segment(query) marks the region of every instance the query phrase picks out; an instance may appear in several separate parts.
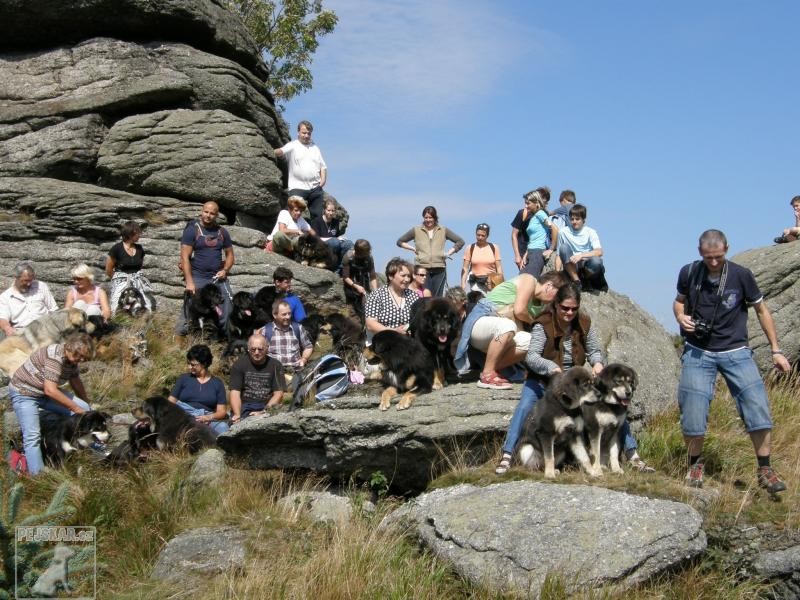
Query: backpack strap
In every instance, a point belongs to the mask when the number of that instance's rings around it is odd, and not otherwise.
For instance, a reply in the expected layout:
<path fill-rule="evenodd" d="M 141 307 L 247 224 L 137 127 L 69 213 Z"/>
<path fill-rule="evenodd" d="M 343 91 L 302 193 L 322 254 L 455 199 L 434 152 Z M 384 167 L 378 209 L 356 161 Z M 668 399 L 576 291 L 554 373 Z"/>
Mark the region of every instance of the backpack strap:
<path fill-rule="evenodd" d="M 261 332 L 269 344 L 270 344 L 272 336 L 274 332 L 274 322 L 269 322 L 262 328 Z M 295 321 L 291 321 L 291 327 L 295 337 L 301 345 L 302 341 L 300 328 L 300 324 Z"/>

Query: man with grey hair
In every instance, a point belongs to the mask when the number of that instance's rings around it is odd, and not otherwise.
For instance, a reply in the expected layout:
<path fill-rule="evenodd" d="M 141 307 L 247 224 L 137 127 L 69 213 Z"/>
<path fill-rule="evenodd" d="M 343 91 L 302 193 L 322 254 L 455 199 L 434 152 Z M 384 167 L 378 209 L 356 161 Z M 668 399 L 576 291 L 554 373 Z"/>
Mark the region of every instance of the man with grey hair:
<path fill-rule="evenodd" d="M 322 215 L 324 195 L 323 190 L 327 177 L 327 167 L 319 149 L 311 138 L 313 126 L 309 121 L 303 120 L 297 126 L 298 138 L 273 151 L 277 158 L 285 157 L 288 164 L 288 196 L 299 196 L 305 200 L 312 220 Z"/>
<path fill-rule="evenodd" d="M 752 305 L 771 348 L 773 365 L 778 371 L 789 372 L 790 366 L 779 346 L 774 323 L 751 270 L 725 259 L 728 245 L 724 232 L 710 228 L 701 235 L 698 248 L 701 260 L 685 265 L 680 271 L 673 311 L 684 339 L 681 376 L 678 393 L 682 429 L 688 452 L 688 471 L 686 479 L 689 486 L 698 488 L 703 486 L 704 468 L 702 450 L 708 421 L 709 407 L 714 394 L 717 374 L 723 375 L 755 450 L 757 462 L 757 484 L 772 494 L 785 490 L 786 486 L 770 463 L 770 439 L 772 424 L 766 388 L 748 345 L 747 312 Z"/>
<path fill-rule="evenodd" d="M 38 318 L 59 309 L 47 285 L 43 282 L 36 280 L 33 266 L 27 262 L 20 262 L 15 266 L 14 273 L 15 278 L 13 284 L 0 295 L 0 328 L 5 336 L 10 336 L 21 331 L 25 327 Z"/>

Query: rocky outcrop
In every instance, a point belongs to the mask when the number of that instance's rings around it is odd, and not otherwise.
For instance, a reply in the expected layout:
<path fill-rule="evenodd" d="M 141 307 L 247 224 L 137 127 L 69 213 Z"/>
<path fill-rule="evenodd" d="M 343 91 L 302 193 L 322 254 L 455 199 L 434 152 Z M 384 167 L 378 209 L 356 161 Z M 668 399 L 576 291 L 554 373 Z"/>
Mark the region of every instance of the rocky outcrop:
<path fill-rule="evenodd" d="M 272 150 L 290 140 L 287 128 L 264 85 L 265 66 L 245 26 L 217 0 L 66 0 L 56 3 L 33 0 L 0 0 L 0 19 L 5 33 L 0 42 L 0 221 L 0 275 L 7 276 L 19 260 L 33 261 L 41 278 L 51 283 L 58 301 L 62 302 L 71 264 L 84 261 L 101 269 L 121 223 L 132 218 L 147 227 L 141 240 L 146 250 L 145 274 L 153 284 L 160 308 L 176 306 L 184 291 L 178 267 L 179 237 L 186 222 L 199 214 L 199 203 L 212 199 L 218 202 L 234 242 L 236 262 L 231 281 L 235 290 L 256 290 L 268 282 L 275 267 L 287 264 L 296 274 L 296 291 L 311 304 L 333 310 L 344 305 L 340 279 L 329 272 L 308 268 L 257 248 L 256 243 L 272 227 L 283 197 L 285 163 L 277 164 Z"/>
<path fill-rule="evenodd" d="M 622 362 L 634 368 L 639 376 L 639 384 L 629 411 L 629 419 L 636 431 L 649 417 L 675 406 L 680 366 L 679 358 L 670 335 L 655 319 L 626 296 L 611 291 L 607 293 L 586 293 L 582 295 L 581 306 L 591 315 L 593 324 L 597 328 L 608 362 Z"/>
<path fill-rule="evenodd" d="M 183 532 L 169 541 L 159 555 L 152 573 L 153 578 L 196 584 L 198 577 L 216 575 L 220 573 L 239 571 L 244 567 L 246 554 L 245 533 L 234 527 L 203 527 Z"/>
<path fill-rule="evenodd" d="M 750 269 L 753 273 L 775 322 L 775 326 L 780 345 L 790 363 L 797 365 L 800 358 L 800 279 L 798 275 L 800 268 L 800 243 L 794 242 L 749 250 L 730 258 L 735 262 Z M 771 370 L 773 365 L 770 345 L 760 326 L 755 311 L 751 310 L 748 316 L 748 330 L 751 347 L 754 351 L 756 361 L 763 372 Z"/>
<path fill-rule="evenodd" d="M 537 597 L 547 575 L 557 574 L 569 594 L 605 585 L 621 589 L 630 588 L 703 552 L 707 545 L 701 517 L 693 508 L 677 502 L 651 499 L 584 485 L 562 485 L 521 481 L 493 485 L 483 488 L 465 485 L 442 489 L 420 496 L 388 516 L 383 526 L 400 525 L 410 528 L 433 553 L 453 566 L 458 573 L 475 585 L 489 588 L 491 592 Z"/>
<path fill-rule="evenodd" d="M 451 385 L 442 390 L 418 397 L 409 411 L 397 411 L 394 407 L 385 413 L 378 410 L 379 395 L 359 396 L 355 391 L 314 408 L 247 419 L 218 437 L 218 444 L 233 461 L 241 461 L 251 468 L 267 469 L 278 468 L 308 469 L 345 480 L 352 477 L 366 481 L 379 470 L 388 480 L 393 490 L 403 493 L 420 491 L 445 468 L 456 465 L 475 466 L 488 460 L 504 436 L 519 396 L 519 386 L 509 391 L 482 390 L 472 384 Z"/>

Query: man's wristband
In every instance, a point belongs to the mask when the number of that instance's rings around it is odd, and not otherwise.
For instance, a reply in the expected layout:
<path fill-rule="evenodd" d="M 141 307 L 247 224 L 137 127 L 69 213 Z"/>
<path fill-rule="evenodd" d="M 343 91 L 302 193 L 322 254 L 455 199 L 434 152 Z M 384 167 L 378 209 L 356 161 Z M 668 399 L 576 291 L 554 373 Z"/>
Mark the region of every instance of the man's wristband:
<path fill-rule="evenodd" d="M 779 350 L 772 351 L 772 355 L 784 355 L 783 351 L 779 349 Z"/>

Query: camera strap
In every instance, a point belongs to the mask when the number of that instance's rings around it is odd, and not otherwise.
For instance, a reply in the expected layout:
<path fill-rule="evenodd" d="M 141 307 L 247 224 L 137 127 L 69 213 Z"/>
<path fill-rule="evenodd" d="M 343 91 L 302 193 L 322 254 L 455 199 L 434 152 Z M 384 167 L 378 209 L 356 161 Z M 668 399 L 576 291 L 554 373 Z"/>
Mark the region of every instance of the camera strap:
<path fill-rule="evenodd" d="M 699 297 L 703 281 L 707 273 L 707 269 L 703 261 L 695 261 L 690 267 L 689 271 L 690 287 L 689 302 L 687 314 L 694 314 L 697 307 L 697 301 Z M 728 261 L 726 260 L 723 265 L 716 294 L 716 299 L 709 326 L 713 327 L 718 309 L 723 297 L 728 275 Z M 698 267 L 693 276 L 692 272 L 695 266 Z"/>

